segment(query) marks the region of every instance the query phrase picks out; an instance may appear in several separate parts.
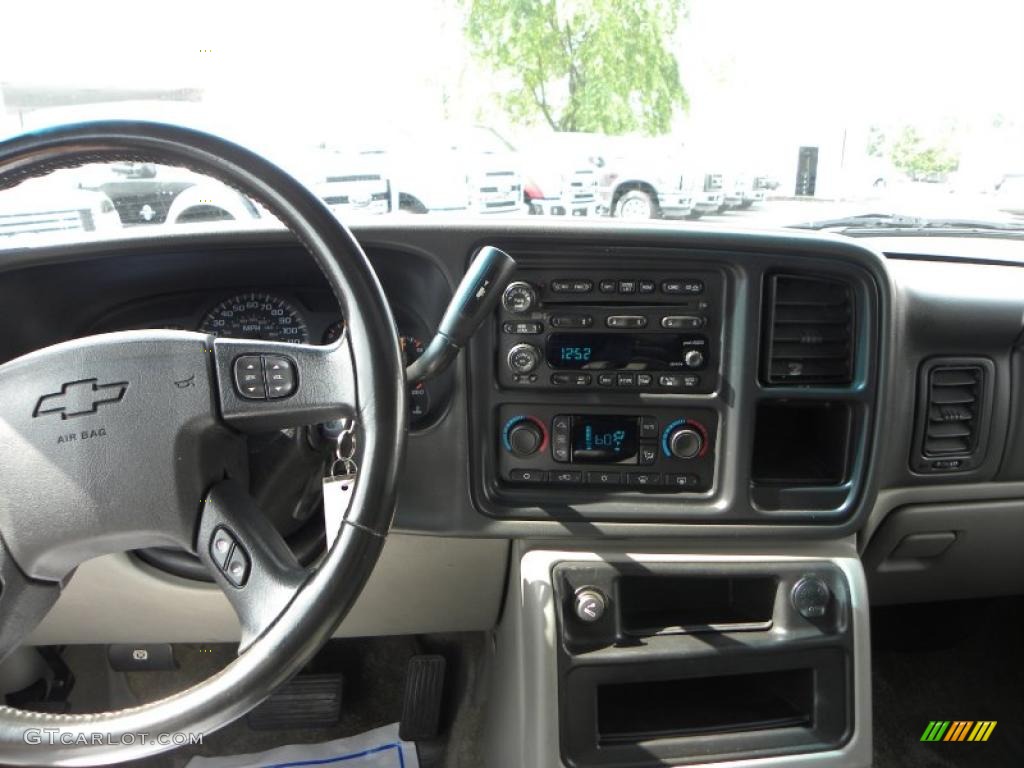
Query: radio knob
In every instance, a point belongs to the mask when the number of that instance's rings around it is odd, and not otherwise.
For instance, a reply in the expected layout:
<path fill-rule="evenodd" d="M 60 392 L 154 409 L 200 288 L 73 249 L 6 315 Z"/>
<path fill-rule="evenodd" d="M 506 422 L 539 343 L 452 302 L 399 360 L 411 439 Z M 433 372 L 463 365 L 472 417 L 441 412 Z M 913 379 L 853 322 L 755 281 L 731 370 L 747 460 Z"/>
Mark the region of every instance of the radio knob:
<path fill-rule="evenodd" d="M 533 422 L 529 420 L 522 420 L 510 428 L 508 435 L 508 441 L 512 451 L 516 456 L 525 457 L 535 454 L 540 448 L 544 440 L 544 435 L 540 428 Z"/>
<path fill-rule="evenodd" d="M 510 350 L 507 357 L 507 365 L 514 373 L 521 374 L 526 374 L 531 372 L 536 368 L 540 361 L 541 357 L 539 349 L 531 344 L 521 343 L 513 346 Z"/>
<path fill-rule="evenodd" d="M 523 314 L 532 309 L 537 304 L 537 293 L 529 283 L 522 281 L 516 281 L 511 283 L 506 287 L 502 297 L 502 304 L 507 311 L 513 314 Z"/>
<path fill-rule="evenodd" d="M 672 455 L 680 459 L 691 459 L 695 457 L 701 452 L 704 443 L 702 434 L 695 429 L 683 425 L 674 429 L 669 435 L 667 443 Z"/>
<path fill-rule="evenodd" d="M 691 349 L 684 354 L 684 361 L 687 366 L 691 368 L 699 368 L 704 362 L 704 355 L 699 350 Z"/>

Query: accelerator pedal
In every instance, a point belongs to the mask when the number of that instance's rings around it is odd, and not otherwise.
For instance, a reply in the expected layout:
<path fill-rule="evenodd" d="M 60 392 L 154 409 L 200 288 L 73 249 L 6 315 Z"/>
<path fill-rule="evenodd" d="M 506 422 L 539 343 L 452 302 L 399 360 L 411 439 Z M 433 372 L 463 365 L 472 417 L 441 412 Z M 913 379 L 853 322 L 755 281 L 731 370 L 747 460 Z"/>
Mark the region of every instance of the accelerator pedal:
<path fill-rule="evenodd" d="M 418 655 L 411 658 L 408 663 L 403 708 L 399 731 L 400 738 L 407 741 L 423 741 L 435 738 L 438 734 L 439 730 L 446 666 L 445 658 L 440 655 Z"/>

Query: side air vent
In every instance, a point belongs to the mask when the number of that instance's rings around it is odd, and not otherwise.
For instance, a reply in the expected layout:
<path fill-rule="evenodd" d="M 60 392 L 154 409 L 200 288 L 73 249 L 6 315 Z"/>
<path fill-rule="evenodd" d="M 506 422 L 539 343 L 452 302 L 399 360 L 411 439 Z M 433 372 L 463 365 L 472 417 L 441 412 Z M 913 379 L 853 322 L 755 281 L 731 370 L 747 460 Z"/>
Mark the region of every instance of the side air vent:
<path fill-rule="evenodd" d="M 918 471 L 940 472 L 961 471 L 975 467 L 984 457 L 984 448 L 987 441 L 988 413 L 990 404 L 991 364 L 985 360 L 953 359 L 940 359 L 927 362 L 921 372 L 918 418 L 918 437 L 913 464 Z"/>
<path fill-rule="evenodd" d="M 775 275 L 768 279 L 766 298 L 767 319 L 762 364 L 762 379 L 768 385 L 848 385 L 853 378 L 854 315 L 852 291 L 849 284 L 833 279 Z"/>

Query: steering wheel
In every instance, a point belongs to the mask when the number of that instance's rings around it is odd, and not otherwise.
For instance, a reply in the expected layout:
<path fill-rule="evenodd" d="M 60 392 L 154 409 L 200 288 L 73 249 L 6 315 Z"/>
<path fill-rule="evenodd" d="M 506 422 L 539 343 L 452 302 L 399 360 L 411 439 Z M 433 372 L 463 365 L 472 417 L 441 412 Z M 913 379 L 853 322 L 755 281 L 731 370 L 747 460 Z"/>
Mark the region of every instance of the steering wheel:
<path fill-rule="evenodd" d="M 134 161 L 183 166 L 227 183 L 267 207 L 296 235 L 322 270 L 346 318 L 346 334 L 331 346 L 320 346 L 218 338 L 195 332 L 144 330 L 90 336 L 45 348 L 0 365 L 0 657 L 15 648 L 46 614 L 77 565 L 95 556 L 154 546 L 178 546 L 198 554 L 232 605 L 243 629 L 239 656 L 213 677 L 171 697 L 131 709 L 87 715 L 41 714 L 0 706 L 0 765 L 80 765 L 140 758 L 172 747 L 139 740 L 136 735 L 215 730 L 245 714 L 296 673 L 326 641 L 352 606 L 377 561 L 394 513 L 397 476 L 405 445 L 406 386 L 398 335 L 382 287 L 357 241 L 316 196 L 278 167 L 236 144 L 202 132 L 159 123 L 110 121 L 85 123 L 24 135 L 0 144 L 0 190 L 51 171 L 95 162 Z M 338 538 L 314 569 L 303 568 L 247 494 L 244 434 L 336 420 L 349 419 L 358 434 L 358 475 Z M 47 738 L 25 738 L 29 729 L 49 729 Z"/>

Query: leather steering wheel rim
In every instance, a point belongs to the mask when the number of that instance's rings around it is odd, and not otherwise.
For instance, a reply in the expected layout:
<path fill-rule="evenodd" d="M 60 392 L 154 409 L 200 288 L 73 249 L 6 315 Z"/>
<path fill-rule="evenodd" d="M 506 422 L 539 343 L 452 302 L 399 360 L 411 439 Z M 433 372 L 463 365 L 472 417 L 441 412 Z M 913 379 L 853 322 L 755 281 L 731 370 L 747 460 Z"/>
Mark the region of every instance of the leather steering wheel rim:
<path fill-rule="evenodd" d="M 376 562 L 394 514 L 397 480 L 406 440 L 404 366 L 393 317 L 378 279 L 355 237 L 313 193 L 275 165 L 234 143 L 206 133 L 167 124 L 130 121 L 104 121 L 78 124 L 27 134 L 0 144 L 0 190 L 55 170 L 96 162 L 141 161 L 181 166 L 212 176 L 258 201 L 285 224 L 311 254 L 333 290 L 346 320 L 347 338 L 329 350 L 295 348 L 300 385 L 325 402 L 298 404 L 244 404 L 230 392 L 230 362 L 247 349 L 277 353 L 283 347 L 227 341 L 182 332 L 124 333 L 122 346 L 136 345 L 139 350 L 159 349 L 162 343 L 191 353 L 200 343 L 206 346 L 212 400 L 217 407 L 217 434 L 261 429 L 280 421 L 331 415 L 337 410 L 329 388 L 320 386 L 319 373 L 351 367 L 351 415 L 359 426 L 359 475 L 340 534 L 317 568 L 295 584 L 282 610 L 255 631 L 247 648 L 223 670 L 195 686 L 163 700 L 125 710 L 85 715 L 40 714 L 0 706 L 0 765 L 85 765 L 135 759 L 171 749 L 176 745 L 142 741 L 137 735 L 213 731 L 245 714 L 296 673 L 329 638 L 355 602 Z M 22 613 L 14 585 L 5 583 L 0 600 L 0 625 L 36 620 Z M 73 350 L 56 349 L 53 356 L 64 362 L 88 358 L 89 349 L 105 350 L 118 339 L 96 338 L 93 348 L 82 342 Z M 7 558 L 10 575 L 24 571 L 26 584 L 42 583 L 10 547 L 0 547 L 0 562 Z M 6 518 L 5 505 L 16 503 L 4 492 L 10 466 L 0 465 L 0 526 Z M 205 522 L 199 522 L 194 546 L 201 552 L 213 550 Z M 0 374 L 10 365 L 15 377 L 35 360 L 35 353 L 0 367 Z M 25 734 L 49 728 L 58 735 L 39 742 Z M 217 498 L 228 506 L 237 488 L 227 488 Z M 32 564 L 37 572 L 51 567 L 41 560 Z M 200 519 L 213 514 L 209 498 Z M 24 431 L 37 427 L 25 414 Z M 263 563 L 253 551 L 253 570 Z M 32 626 L 16 627 L 25 636 Z M 111 546 L 104 538 L 95 547 Z"/>

